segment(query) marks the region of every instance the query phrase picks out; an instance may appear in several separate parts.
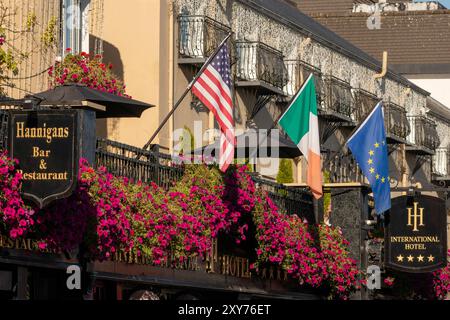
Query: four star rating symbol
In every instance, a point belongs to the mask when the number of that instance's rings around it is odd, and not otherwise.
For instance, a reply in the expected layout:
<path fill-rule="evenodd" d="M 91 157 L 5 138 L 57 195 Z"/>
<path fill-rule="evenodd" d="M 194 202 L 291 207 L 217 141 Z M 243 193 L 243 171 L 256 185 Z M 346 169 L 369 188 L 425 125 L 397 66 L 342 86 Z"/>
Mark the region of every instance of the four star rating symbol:
<path fill-rule="evenodd" d="M 408 263 L 409 262 L 414 262 L 415 258 L 417 258 L 417 261 L 420 262 L 425 262 L 425 259 L 427 259 L 429 263 L 434 262 L 435 257 L 432 255 L 425 257 L 421 255 L 414 257 L 414 256 L 410 254 L 409 256 L 405 257 L 401 254 L 396 257 L 398 263 L 399 262 L 404 262 L 406 257 Z"/>

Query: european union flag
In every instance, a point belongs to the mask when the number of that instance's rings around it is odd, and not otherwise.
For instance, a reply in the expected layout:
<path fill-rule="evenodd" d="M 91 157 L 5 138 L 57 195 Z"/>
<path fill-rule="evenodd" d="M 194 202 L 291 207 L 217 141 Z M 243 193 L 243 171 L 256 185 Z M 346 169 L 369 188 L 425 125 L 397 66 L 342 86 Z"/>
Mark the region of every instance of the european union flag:
<path fill-rule="evenodd" d="M 388 155 L 382 102 L 379 102 L 376 106 L 352 136 L 348 139 L 347 144 L 365 176 L 366 176 L 371 186 L 375 202 L 375 209 L 377 214 L 381 214 L 391 208 Z"/>

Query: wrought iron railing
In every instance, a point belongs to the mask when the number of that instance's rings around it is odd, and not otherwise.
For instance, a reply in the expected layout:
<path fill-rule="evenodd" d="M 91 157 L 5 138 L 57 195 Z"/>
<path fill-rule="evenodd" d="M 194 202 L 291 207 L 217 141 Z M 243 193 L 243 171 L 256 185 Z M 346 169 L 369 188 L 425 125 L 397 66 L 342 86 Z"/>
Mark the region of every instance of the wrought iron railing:
<path fill-rule="evenodd" d="M 105 167 L 113 175 L 126 177 L 136 181 L 153 182 L 166 189 L 170 187 L 182 176 L 183 172 L 182 167 L 173 163 L 170 156 L 162 153 L 145 150 L 128 145 L 105 139 L 97 139 L 96 160 L 96 165 Z"/>
<path fill-rule="evenodd" d="M 322 109 L 327 112 L 332 112 L 346 117 L 351 119 L 353 112 L 353 100 L 350 83 L 344 81 L 333 76 L 326 76 L 324 82 L 325 80 L 325 103 L 322 104 Z"/>
<path fill-rule="evenodd" d="M 411 131 L 407 138 L 408 143 L 419 147 L 423 147 L 433 151 L 439 146 L 440 142 L 436 127 L 436 123 L 432 120 L 423 115 L 409 115 L 407 117 L 410 125 Z"/>
<path fill-rule="evenodd" d="M 323 171 L 329 175 L 329 183 L 353 183 L 355 182 L 360 183 L 365 183 L 365 178 L 361 171 L 359 166 L 352 155 L 343 155 L 342 153 L 332 152 L 330 151 L 322 153 L 322 163 Z"/>
<path fill-rule="evenodd" d="M 363 121 L 367 117 L 371 111 L 377 104 L 381 100 L 374 94 L 367 91 L 363 89 L 357 89 L 355 93 L 355 108 L 354 117 L 356 122 L 359 123 Z"/>
<path fill-rule="evenodd" d="M 443 147 L 437 148 L 434 156 L 433 157 L 433 173 L 437 175 L 446 177 L 450 176 L 450 146 L 448 147 Z"/>
<path fill-rule="evenodd" d="M 136 181 L 153 182 L 163 188 L 168 189 L 182 177 L 184 171 L 183 166 L 173 162 L 170 155 L 154 151 L 145 150 L 128 145 L 109 140 L 101 139 L 97 139 L 96 162 L 97 167 L 104 166 L 112 175 L 127 177 Z M 296 214 L 312 222 L 314 218 L 314 213 L 312 205 L 312 195 L 307 191 L 289 187 L 279 184 L 255 176 L 251 176 L 257 185 L 267 191 L 272 200 L 276 203 L 279 208 L 290 214 Z"/>
<path fill-rule="evenodd" d="M 8 122 L 9 118 L 8 114 L 9 113 L 4 110 L 0 110 L 0 150 L 3 150 L 7 148 L 8 128 Z"/>
<path fill-rule="evenodd" d="M 406 114 L 405 108 L 391 102 L 385 104 L 385 122 L 386 132 L 388 135 L 397 137 L 405 141 L 407 137 L 410 134 L 411 130 Z"/>
<path fill-rule="evenodd" d="M 302 85 L 307 79 L 313 73 L 316 92 L 317 104 L 321 107 L 324 96 L 325 96 L 324 91 L 325 87 L 321 70 L 301 60 L 285 60 L 285 64 L 287 69 L 287 77 L 286 84 L 283 89 L 286 95 L 291 96 L 295 95 Z"/>
<path fill-rule="evenodd" d="M 236 75 L 239 80 L 250 81 L 261 81 L 279 89 L 282 90 L 286 83 L 287 79 L 287 70 L 283 60 L 283 54 L 279 51 L 260 42 L 237 41 L 236 44 L 236 54 L 237 60 L 236 71 Z"/>
<path fill-rule="evenodd" d="M 288 214 L 296 214 L 300 217 L 307 219 L 310 222 L 314 222 L 314 211 L 312 197 L 311 193 L 303 189 L 289 187 L 255 176 L 251 177 L 258 187 L 266 191 L 271 199 L 274 201 L 279 208 Z"/>
<path fill-rule="evenodd" d="M 220 23 L 206 16 L 193 16 L 181 15 L 178 17 L 179 35 L 179 51 L 180 57 L 191 58 L 207 58 L 219 45 L 226 36 L 227 36 L 231 29 L 227 26 Z"/>

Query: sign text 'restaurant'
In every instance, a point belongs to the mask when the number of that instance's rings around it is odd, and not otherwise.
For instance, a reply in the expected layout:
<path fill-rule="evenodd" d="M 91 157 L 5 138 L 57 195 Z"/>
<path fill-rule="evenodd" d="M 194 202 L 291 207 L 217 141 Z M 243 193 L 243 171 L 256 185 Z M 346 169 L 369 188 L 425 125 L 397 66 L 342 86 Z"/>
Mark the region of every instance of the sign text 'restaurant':
<path fill-rule="evenodd" d="M 77 110 L 43 110 L 41 111 L 11 111 L 10 118 L 10 144 L 9 149 L 12 157 L 19 160 L 19 168 L 23 177 L 23 192 L 25 197 L 31 199 L 41 207 L 46 205 L 53 200 L 65 197 L 71 194 L 76 183 L 78 164 L 77 125 Z"/>

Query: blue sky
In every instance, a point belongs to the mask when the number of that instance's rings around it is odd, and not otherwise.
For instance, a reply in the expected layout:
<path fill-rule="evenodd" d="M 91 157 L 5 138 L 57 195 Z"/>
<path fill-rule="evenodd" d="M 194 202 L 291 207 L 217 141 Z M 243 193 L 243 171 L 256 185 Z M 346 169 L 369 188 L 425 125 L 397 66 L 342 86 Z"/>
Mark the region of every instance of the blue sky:
<path fill-rule="evenodd" d="M 450 8 L 450 0 L 440 0 L 441 3 L 448 8 Z M 420 2 L 424 0 L 416 0 L 416 2 Z"/>
<path fill-rule="evenodd" d="M 443 4 L 448 8 L 450 8 L 450 0 L 442 0 L 441 3 Z"/>

